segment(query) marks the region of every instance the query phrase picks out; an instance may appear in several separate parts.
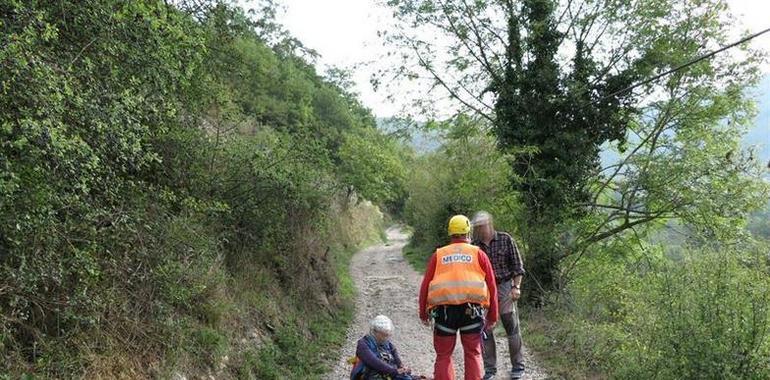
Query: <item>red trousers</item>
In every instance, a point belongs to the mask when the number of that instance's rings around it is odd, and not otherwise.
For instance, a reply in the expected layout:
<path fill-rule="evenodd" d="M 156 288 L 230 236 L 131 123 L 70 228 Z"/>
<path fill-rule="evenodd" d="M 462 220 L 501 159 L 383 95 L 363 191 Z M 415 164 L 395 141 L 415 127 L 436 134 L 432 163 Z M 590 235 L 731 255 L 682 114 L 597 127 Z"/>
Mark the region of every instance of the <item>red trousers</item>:
<path fill-rule="evenodd" d="M 464 369 L 464 380 L 482 380 L 483 370 L 481 333 L 468 333 L 460 335 L 461 342 L 463 347 L 465 368 Z M 437 355 L 434 370 L 434 374 L 435 380 L 455 380 L 452 356 L 456 342 L 457 335 L 445 336 L 434 334 L 434 347 Z"/>

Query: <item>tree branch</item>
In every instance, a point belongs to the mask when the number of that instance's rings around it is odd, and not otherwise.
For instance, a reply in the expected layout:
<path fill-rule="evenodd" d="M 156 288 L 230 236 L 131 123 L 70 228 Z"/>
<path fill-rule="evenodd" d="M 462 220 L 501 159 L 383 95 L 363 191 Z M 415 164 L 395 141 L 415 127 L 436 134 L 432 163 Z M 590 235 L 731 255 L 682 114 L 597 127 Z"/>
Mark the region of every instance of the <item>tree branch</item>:
<path fill-rule="evenodd" d="M 431 66 L 430 63 L 425 60 L 417 47 L 413 45 L 413 49 L 418 58 L 420 65 L 432 75 L 434 80 L 452 96 L 452 97 L 490 122 L 494 122 L 493 118 L 468 102 L 461 98 L 454 89 L 449 86 L 435 71 Z"/>

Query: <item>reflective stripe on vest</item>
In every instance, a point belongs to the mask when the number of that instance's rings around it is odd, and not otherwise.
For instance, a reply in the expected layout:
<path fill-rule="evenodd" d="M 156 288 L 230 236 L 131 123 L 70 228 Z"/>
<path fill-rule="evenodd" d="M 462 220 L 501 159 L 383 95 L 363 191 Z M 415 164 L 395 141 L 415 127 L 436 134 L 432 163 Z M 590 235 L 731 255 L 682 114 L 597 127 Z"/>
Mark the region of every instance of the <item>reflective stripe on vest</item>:
<path fill-rule="evenodd" d="M 457 305 L 467 303 L 477 303 L 485 307 L 489 307 L 489 293 L 485 279 L 486 275 L 479 261 L 479 248 L 468 243 L 454 243 L 441 248 L 436 251 L 436 269 L 428 291 L 428 309 L 440 305 Z"/>
<path fill-rule="evenodd" d="M 466 287 L 481 288 L 485 288 L 487 284 L 483 281 L 449 281 L 440 283 L 429 286 L 429 290 L 436 290 L 448 287 Z"/>
<path fill-rule="evenodd" d="M 473 294 L 446 294 L 448 295 L 438 296 L 430 298 L 429 302 L 434 305 L 457 304 L 462 304 L 470 302 L 473 303 L 482 303 L 488 300 L 486 296 L 481 296 Z"/>

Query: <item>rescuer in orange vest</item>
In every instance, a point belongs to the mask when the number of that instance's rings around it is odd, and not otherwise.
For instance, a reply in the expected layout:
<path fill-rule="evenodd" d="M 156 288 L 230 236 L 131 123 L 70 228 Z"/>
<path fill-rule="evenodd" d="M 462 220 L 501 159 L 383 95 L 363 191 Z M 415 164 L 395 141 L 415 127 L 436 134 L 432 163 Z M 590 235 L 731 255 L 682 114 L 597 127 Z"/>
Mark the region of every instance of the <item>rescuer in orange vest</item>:
<path fill-rule="evenodd" d="M 471 227 L 469 219 L 462 215 L 456 215 L 449 220 L 448 230 L 451 240 L 450 244 L 438 249 L 431 257 L 422 282 L 419 298 L 419 315 L 424 324 L 429 325 L 429 317 L 434 320 L 434 348 L 437 356 L 434 368 L 435 380 L 454 380 L 452 357 L 456 342 L 457 333 L 459 332 L 464 353 L 465 370 L 464 380 L 481 380 L 483 371 L 481 334 L 485 327 L 489 329 L 494 328 L 498 315 L 497 292 L 495 278 L 489 258 L 480 248 L 469 243 L 469 235 Z"/>

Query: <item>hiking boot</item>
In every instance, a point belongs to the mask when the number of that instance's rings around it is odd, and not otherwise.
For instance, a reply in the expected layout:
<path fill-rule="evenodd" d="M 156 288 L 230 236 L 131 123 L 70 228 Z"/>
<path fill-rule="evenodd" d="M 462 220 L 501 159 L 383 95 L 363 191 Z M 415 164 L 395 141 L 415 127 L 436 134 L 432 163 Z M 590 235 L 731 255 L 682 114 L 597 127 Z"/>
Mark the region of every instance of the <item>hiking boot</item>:
<path fill-rule="evenodd" d="M 523 378 L 525 371 L 523 368 L 522 369 L 518 369 L 514 370 L 511 371 L 511 380 L 518 380 Z"/>
<path fill-rule="evenodd" d="M 492 373 L 486 373 L 482 379 L 483 380 L 494 380 L 496 375 Z"/>

